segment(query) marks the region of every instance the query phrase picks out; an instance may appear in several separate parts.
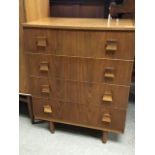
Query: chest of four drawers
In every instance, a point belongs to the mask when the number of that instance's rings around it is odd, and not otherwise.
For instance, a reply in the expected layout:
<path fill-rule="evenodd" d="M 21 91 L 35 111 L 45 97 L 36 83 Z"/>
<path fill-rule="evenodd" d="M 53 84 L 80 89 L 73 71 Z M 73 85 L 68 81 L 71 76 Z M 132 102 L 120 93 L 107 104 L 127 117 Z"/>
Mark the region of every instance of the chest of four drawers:
<path fill-rule="evenodd" d="M 132 68 L 134 55 L 134 32 L 130 31 L 110 31 L 78 30 L 47 29 L 36 28 L 24 28 L 25 48 L 29 73 L 30 89 L 33 99 L 33 106 L 35 118 L 52 121 L 65 122 L 98 129 L 102 130 L 104 129 L 116 132 L 124 132 L 126 111 L 127 107 Z"/>

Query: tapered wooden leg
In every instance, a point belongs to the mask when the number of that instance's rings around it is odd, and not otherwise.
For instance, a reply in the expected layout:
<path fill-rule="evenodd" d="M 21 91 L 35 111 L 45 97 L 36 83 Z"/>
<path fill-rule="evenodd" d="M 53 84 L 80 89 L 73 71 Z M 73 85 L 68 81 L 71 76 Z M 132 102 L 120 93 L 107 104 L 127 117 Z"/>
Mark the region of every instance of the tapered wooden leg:
<path fill-rule="evenodd" d="M 49 122 L 49 129 L 51 132 L 52 133 L 56 132 L 55 131 L 54 123 L 53 122 Z"/>
<path fill-rule="evenodd" d="M 105 143 L 107 142 L 108 138 L 108 132 L 107 131 L 103 131 L 102 136 L 102 142 Z"/>

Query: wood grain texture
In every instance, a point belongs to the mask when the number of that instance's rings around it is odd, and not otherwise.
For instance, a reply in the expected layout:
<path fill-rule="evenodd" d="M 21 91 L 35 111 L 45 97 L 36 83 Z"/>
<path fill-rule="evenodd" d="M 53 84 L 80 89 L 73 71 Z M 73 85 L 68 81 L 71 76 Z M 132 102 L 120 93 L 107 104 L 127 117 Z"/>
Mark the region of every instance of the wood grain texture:
<path fill-rule="evenodd" d="M 26 17 L 26 21 L 31 21 L 46 17 L 50 16 L 49 15 L 49 0 L 25 0 L 25 7 Z"/>
<path fill-rule="evenodd" d="M 34 54 L 35 55 L 31 54 L 25 54 L 25 55 L 27 59 L 27 65 L 29 69 L 28 72 L 29 75 L 34 75 L 42 77 L 50 77 L 52 73 L 51 72 L 53 67 L 51 61 L 51 56 L 49 55 L 42 55 L 38 54 L 40 55 L 36 54 L 38 55 Z M 44 72 L 41 67 L 43 62 L 45 63 L 45 61 L 47 65 L 48 63 L 48 70 L 47 68 L 45 69 L 44 67 Z"/>
<path fill-rule="evenodd" d="M 23 93 L 27 94 L 28 92 L 28 79 L 27 79 L 28 77 L 26 67 L 26 61 L 24 51 L 23 33 L 23 28 L 21 24 L 26 21 L 25 17 L 24 6 L 24 0 L 20 0 L 19 3 L 19 13 L 20 11 L 19 16 L 19 93 Z"/>
<path fill-rule="evenodd" d="M 133 61 L 126 61 L 114 60 L 102 59 L 82 58 L 76 57 L 56 56 L 37 54 L 28 54 L 28 59 L 29 69 L 30 75 L 37 76 L 42 76 L 47 77 L 46 75 L 48 75 L 48 77 L 52 77 L 63 79 L 74 80 L 79 81 L 96 82 L 113 84 L 126 85 L 130 85 L 132 70 L 133 65 Z M 50 71 L 47 73 L 40 72 L 39 68 L 40 64 L 43 61 L 47 61 L 49 64 Z M 109 67 L 113 68 L 113 69 L 112 73 L 116 76 L 113 78 L 106 78 L 104 74 L 108 72 L 109 72 L 108 69 Z M 32 66 L 36 66 L 37 67 L 32 67 Z"/>
<path fill-rule="evenodd" d="M 131 60 L 135 59 L 134 58 L 134 32 L 130 32 L 130 31 L 127 32 L 123 31 L 119 32 L 117 31 L 113 32 L 107 31 L 91 31 L 67 30 L 58 30 L 38 29 L 25 29 L 25 51 L 29 52 L 42 53 L 49 53 L 58 55 L 77 56 L 82 57 L 103 58 Z M 46 38 L 47 40 L 47 46 L 44 48 L 38 48 L 37 43 L 39 37 Z M 111 51 L 111 49 L 106 50 L 109 44 L 113 47 L 118 47 L 114 50 L 116 51 Z M 128 46 L 126 46 L 126 41 L 128 44 Z"/>
<path fill-rule="evenodd" d="M 130 87 L 124 86 L 113 85 L 96 83 L 91 83 L 72 81 L 67 81 L 56 79 L 51 79 L 51 80 L 44 78 L 40 78 L 32 77 L 30 78 L 31 88 L 31 94 L 34 96 L 39 97 L 56 100 L 64 102 L 68 102 L 72 103 L 79 104 L 94 106 L 102 105 L 105 107 L 110 107 L 115 108 L 126 109 L 128 104 L 128 99 L 129 91 Z M 105 101 L 102 100 L 103 96 L 107 93 L 105 92 L 110 91 L 113 99 L 111 102 Z M 42 87 L 43 85 L 47 85 L 50 90 L 50 94 L 42 93 Z"/>
<path fill-rule="evenodd" d="M 134 32 L 130 31 L 90 31 L 92 32 L 86 31 L 78 31 L 77 35 L 78 49 L 77 53 L 78 53 L 82 54 L 79 56 L 90 57 L 105 58 L 116 59 L 120 59 L 127 60 L 125 59 L 133 60 L 134 58 Z M 114 41 L 113 42 L 115 41 L 116 47 L 117 45 L 116 51 L 112 51 L 111 53 L 110 49 L 108 52 L 106 49 L 107 44 L 110 45 L 109 41 L 110 42 Z M 126 42 L 129 45 L 127 46 L 126 47 Z M 114 46 L 112 43 L 110 44 Z"/>
<path fill-rule="evenodd" d="M 107 19 L 95 18 L 57 18 L 51 17 L 49 18 L 45 18 L 38 20 L 30 22 L 24 23 L 23 25 L 24 27 L 45 28 L 49 28 L 66 29 L 74 29 L 91 30 L 125 30 L 134 31 L 134 20 L 129 20 L 125 19 L 115 20 L 115 19 L 110 21 L 110 24 Z"/>
<path fill-rule="evenodd" d="M 92 126 L 94 128 L 99 128 L 102 130 L 106 129 L 104 130 L 110 129 L 108 130 L 113 130 L 116 132 L 124 132 L 124 128 L 126 116 L 126 110 L 114 109 L 108 108 L 104 108 L 101 106 L 90 106 L 75 104 L 71 104 L 67 102 L 53 101 L 48 99 L 38 98 L 33 98 L 34 114 L 36 118 L 41 118 L 48 121 L 57 120 L 59 120 L 57 122 L 61 121 L 65 121 L 70 123 L 82 124 L 89 127 L 90 126 Z M 43 109 L 43 105 L 46 104 L 52 105 L 53 113 L 51 114 L 44 113 Z M 111 116 L 111 124 L 102 122 L 103 115 L 107 113 L 109 113 Z"/>
<path fill-rule="evenodd" d="M 47 17 L 49 16 L 49 0 L 19 0 L 19 34 L 20 32 L 19 39 L 19 93 L 28 94 L 29 92 L 29 83 L 27 77 L 28 77 L 27 73 L 26 60 L 24 52 L 24 43 L 23 38 L 24 38 L 23 34 L 23 30 L 22 23 L 27 22 L 34 20 L 36 20 L 40 18 Z"/>
<path fill-rule="evenodd" d="M 76 45 L 77 47 L 76 38 L 76 31 L 69 30 L 69 31 L 62 30 L 58 30 L 38 29 L 25 29 L 25 34 L 24 32 L 25 40 L 25 50 L 26 52 L 43 53 L 47 53 L 60 54 L 64 53 L 68 54 L 68 52 L 70 52 L 74 53 L 75 56 L 76 54 Z M 47 39 L 47 46 L 44 48 L 38 48 L 37 45 L 37 38 L 39 37 L 46 37 Z"/>
<path fill-rule="evenodd" d="M 50 18 L 45 19 L 24 24 L 24 35 L 25 51 L 27 59 L 28 70 L 30 87 L 30 91 L 33 97 L 33 106 L 36 120 L 37 119 L 45 120 L 51 122 L 58 122 L 96 129 L 108 132 L 124 133 L 124 131 L 127 106 L 134 56 L 134 25 L 132 20 L 128 20 L 112 21 L 110 25 L 107 26 L 107 20 L 96 19 Z M 107 135 L 103 136 L 103 141 L 107 141 Z"/>

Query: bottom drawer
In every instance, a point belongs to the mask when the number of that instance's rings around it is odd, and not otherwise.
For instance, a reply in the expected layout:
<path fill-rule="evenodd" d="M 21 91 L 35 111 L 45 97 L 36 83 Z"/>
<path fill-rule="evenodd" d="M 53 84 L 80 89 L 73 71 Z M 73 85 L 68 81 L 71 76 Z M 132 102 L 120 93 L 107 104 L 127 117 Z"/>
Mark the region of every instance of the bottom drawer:
<path fill-rule="evenodd" d="M 74 124 L 80 126 L 84 126 L 90 128 L 94 128 L 102 130 L 109 130 L 115 132 L 124 132 L 125 121 L 126 115 L 126 110 L 115 109 L 109 108 L 103 108 L 103 106 L 88 106 L 80 104 L 71 103 L 67 102 L 63 102 L 54 100 L 53 101 L 46 99 L 38 98 L 34 98 L 33 96 L 33 105 L 34 115 L 36 119 L 40 119 L 50 121 L 59 122 L 63 122 L 69 124 Z"/>

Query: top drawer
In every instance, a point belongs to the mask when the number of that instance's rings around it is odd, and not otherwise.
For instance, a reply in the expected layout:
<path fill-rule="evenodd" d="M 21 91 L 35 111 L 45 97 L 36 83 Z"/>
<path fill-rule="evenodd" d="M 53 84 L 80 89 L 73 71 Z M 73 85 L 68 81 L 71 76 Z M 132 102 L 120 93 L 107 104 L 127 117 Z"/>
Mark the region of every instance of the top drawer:
<path fill-rule="evenodd" d="M 133 60 L 134 56 L 134 32 L 130 31 L 93 31 L 71 30 L 60 30 L 48 29 L 30 28 L 26 28 L 24 29 L 25 41 L 25 48 L 26 52 L 50 53 L 53 54 L 59 55 L 78 56 L 83 57 L 102 58 L 123 59 L 129 60 Z"/>

